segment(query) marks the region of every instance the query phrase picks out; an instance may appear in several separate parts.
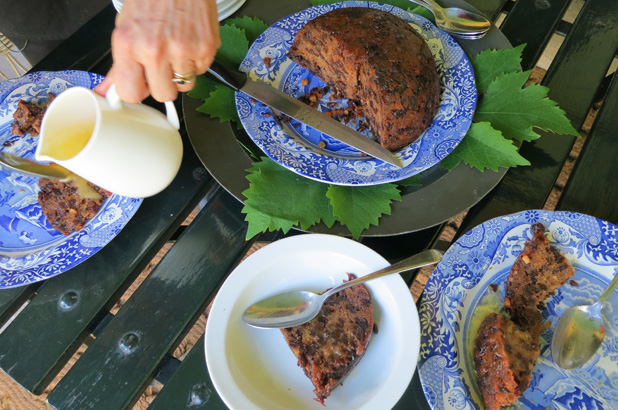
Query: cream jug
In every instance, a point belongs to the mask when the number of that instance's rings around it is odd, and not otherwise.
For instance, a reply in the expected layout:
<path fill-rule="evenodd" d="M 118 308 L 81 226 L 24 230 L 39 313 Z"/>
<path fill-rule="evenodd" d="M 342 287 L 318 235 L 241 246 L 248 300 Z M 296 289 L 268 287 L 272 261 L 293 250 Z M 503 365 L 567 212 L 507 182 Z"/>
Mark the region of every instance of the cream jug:
<path fill-rule="evenodd" d="M 39 140 L 35 155 L 36 160 L 55 162 L 94 184 L 119 195 L 134 197 L 147 197 L 157 194 L 169 185 L 178 172 L 182 158 L 183 147 L 180 135 L 178 115 L 172 102 L 165 103 L 167 116 L 148 105 L 125 103 L 119 97 L 113 84 L 104 98 L 88 88 L 80 87 L 70 88 L 58 95 L 50 104 L 43 118 Z"/>

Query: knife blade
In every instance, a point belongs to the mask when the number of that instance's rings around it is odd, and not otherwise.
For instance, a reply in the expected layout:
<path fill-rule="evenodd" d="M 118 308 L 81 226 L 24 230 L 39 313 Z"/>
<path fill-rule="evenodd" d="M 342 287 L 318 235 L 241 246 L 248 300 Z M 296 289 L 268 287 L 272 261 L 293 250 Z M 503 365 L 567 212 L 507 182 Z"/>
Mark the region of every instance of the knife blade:
<path fill-rule="evenodd" d="M 382 160 L 403 169 L 401 160 L 379 144 L 340 122 L 331 118 L 312 107 L 266 83 L 253 80 L 244 73 L 239 71 L 230 69 L 215 61 L 206 72 L 210 77 L 236 91 L 240 91 L 271 107 L 327 135 L 358 149 L 371 156 Z"/>

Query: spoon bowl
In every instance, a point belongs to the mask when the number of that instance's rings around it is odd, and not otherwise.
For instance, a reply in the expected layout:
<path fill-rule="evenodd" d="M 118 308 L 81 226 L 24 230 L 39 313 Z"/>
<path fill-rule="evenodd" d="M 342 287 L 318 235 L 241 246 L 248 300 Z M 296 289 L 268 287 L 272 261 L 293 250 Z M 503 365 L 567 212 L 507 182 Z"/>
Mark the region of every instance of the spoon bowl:
<path fill-rule="evenodd" d="M 242 319 L 251 326 L 262 328 L 284 328 L 296 326 L 307 322 L 314 318 L 319 312 L 324 302 L 332 295 L 346 288 L 380 277 L 391 274 L 404 272 L 413 269 L 439 262 L 443 254 L 439 250 L 431 249 L 419 253 L 392 265 L 375 272 L 349 281 L 319 294 L 307 291 L 295 291 L 279 294 L 262 300 L 248 307 L 242 315 Z"/>
<path fill-rule="evenodd" d="M 435 18 L 436 25 L 441 29 L 452 34 L 478 34 L 487 32 L 491 27 L 491 22 L 483 16 L 477 13 L 455 7 L 443 8 L 433 0 L 409 0 L 412 2 L 426 8 L 431 11 Z"/>
<path fill-rule="evenodd" d="M 571 370 L 582 366 L 595 354 L 602 343 L 605 335 L 606 325 L 602 313 L 606 302 L 618 283 L 618 275 L 616 275 L 606 290 L 596 303 L 589 305 L 572 306 L 560 318 L 555 328 L 551 343 L 551 351 L 554 362 L 563 369 Z"/>
<path fill-rule="evenodd" d="M 459 34 L 450 32 L 452 33 L 449 34 L 456 39 L 465 40 L 476 40 L 481 38 L 485 36 L 486 32 L 476 33 Z"/>
<path fill-rule="evenodd" d="M 441 18 L 436 17 L 436 22 L 439 27 L 446 31 L 453 33 L 466 34 L 464 33 L 475 32 L 484 33 L 490 29 L 491 25 L 488 19 L 478 14 L 459 8 L 443 8 L 441 11 Z M 438 11 L 436 14 L 440 14 Z"/>

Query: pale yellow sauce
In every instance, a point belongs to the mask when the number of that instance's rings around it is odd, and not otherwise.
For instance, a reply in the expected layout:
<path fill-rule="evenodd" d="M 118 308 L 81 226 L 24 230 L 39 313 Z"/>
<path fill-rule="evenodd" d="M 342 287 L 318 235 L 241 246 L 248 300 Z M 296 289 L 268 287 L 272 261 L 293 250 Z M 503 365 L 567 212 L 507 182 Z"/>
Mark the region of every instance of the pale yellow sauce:
<path fill-rule="evenodd" d="M 98 199 L 102 197 L 100 194 L 89 185 L 87 180 L 73 173 L 71 173 L 69 177 L 63 181 L 68 183 L 72 182 L 77 188 L 77 192 L 81 197 L 88 198 Z"/>
<path fill-rule="evenodd" d="M 45 136 L 47 148 L 45 154 L 57 160 L 67 160 L 73 157 L 83 150 L 91 138 L 94 128 L 94 122 L 85 122 L 68 126 L 64 128 L 60 128 L 52 133 Z M 71 172 L 69 176 L 62 182 L 73 183 L 77 188 L 77 192 L 81 197 L 98 199 L 102 196 L 88 184 L 87 180 Z"/>
<path fill-rule="evenodd" d="M 94 122 L 80 123 L 56 130 L 50 134 L 45 134 L 45 140 L 46 150 L 45 154 L 57 160 L 67 160 L 73 157 L 83 150 L 90 139 L 94 129 Z"/>
<path fill-rule="evenodd" d="M 484 319 L 491 313 L 500 313 L 503 309 L 503 298 L 499 291 L 494 292 L 489 290 L 487 294 L 482 298 L 474 310 L 472 314 L 468 328 L 468 333 L 466 336 L 466 341 L 467 355 L 466 359 L 471 364 L 471 368 L 475 368 L 473 361 L 473 350 L 474 342 L 481 324 Z"/>

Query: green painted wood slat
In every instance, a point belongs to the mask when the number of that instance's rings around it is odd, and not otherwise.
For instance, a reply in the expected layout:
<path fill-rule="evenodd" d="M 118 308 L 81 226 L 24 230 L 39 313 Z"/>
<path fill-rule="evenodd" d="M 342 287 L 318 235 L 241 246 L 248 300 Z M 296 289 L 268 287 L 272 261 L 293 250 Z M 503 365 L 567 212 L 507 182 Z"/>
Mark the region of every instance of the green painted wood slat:
<path fill-rule="evenodd" d="M 31 286 L 25 286 L 14 288 L 0 290 L 0 327 L 9 319 L 13 313 L 17 311 L 26 300 L 31 296 L 38 285 L 33 285 Z"/>
<path fill-rule="evenodd" d="M 48 401 L 54 408 L 63 409 L 97 408 L 106 410 L 128 408 L 133 404 L 156 372 L 163 358 L 173 350 L 185 332 L 207 305 L 232 267 L 247 251 L 250 243 L 245 241 L 246 227 L 241 211 L 242 205 L 222 189 L 218 189 L 195 219 L 143 283 L 48 396 Z"/>
<path fill-rule="evenodd" d="M 594 100 L 595 94 L 616 52 L 618 37 L 616 32 L 618 21 L 615 17 L 618 7 L 618 2 L 607 2 L 603 0 L 587 0 L 582 10 L 549 70 L 543 79 L 542 84 L 550 88 L 549 95 L 567 114 L 576 129 L 580 129 Z M 571 150 L 575 137 L 558 135 L 542 132 L 543 137 L 530 143 L 522 143 L 521 154 L 531 162 L 532 166 L 512 168 L 508 172 L 500 185 L 477 205 L 469 211 L 460 228 L 459 235 L 491 218 L 527 209 L 542 208 Z M 512 18 L 510 24 L 523 24 Z M 605 20 L 602 16 L 610 17 Z"/>
<path fill-rule="evenodd" d="M 467 0 L 467 4 L 468 3 L 492 21 L 495 21 L 498 16 L 505 6 L 510 0 Z M 447 6 L 449 2 L 443 1 L 444 2 L 439 1 L 438 3 L 442 4 L 443 6 Z"/>
<path fill-rule="evenodd" d="M 179 173 L 171 186 L 155 197 L 145 199 L 138 211 L 116 238 L 90 258 L 69 271 L 44 282 L 37 294 L 0 336 L 0 367 L 14 379 L 31 392 L 40 393 L 77 348 L 119 296 L 130 284 L 132 279 L 139 274 L 215 182 L 207 174 L 201 163 L 192 150 L 189 143 L 185 142 L 184 159 Z M 62 307 L 66 300 L 71 305 L 67 308 Z"/>
<path fill-rule="evenodd" d="M 575 165 L 572 176 L 567 183 L 557 206 L 561 210 L 574 210 L 597 217 L 618 225 L 618 207 L 616 203 L 618 196 L 618 184 L 616 184 L 616 160 L 618 156 L 618 75 L 614 75 L 608 94 L 589 134 L 585 145 Z M 592 202 L 590 198 L 596 198 Z"/>
<path fill-rule="evenodd" d="M 217 393 L 207 370 L 205 361 L 204 344 L 204 336 L 202 336 L 183 360 L 180 366 L 163 388 L 157 395 L 147 410 L 167 410 L 171 409 L 180 410 L 184 409 L 191 410 L 199 410 L 203 409 L 216 410 L 225 410 L 228 408 Z"/>
<path fill-rule="evenodd" d="M 520 0 L 515 3 L 513 8 L 507 15 L 501 27 L 501 31 L 511 42 L 515 46 L 522 44 L 526 44 L 522 57 L 522 66 L 526 70 L 534 67 L 554 33 L 570 3 L 570 0 L 558 0 L 554 1 L 544 0 Z"/>

